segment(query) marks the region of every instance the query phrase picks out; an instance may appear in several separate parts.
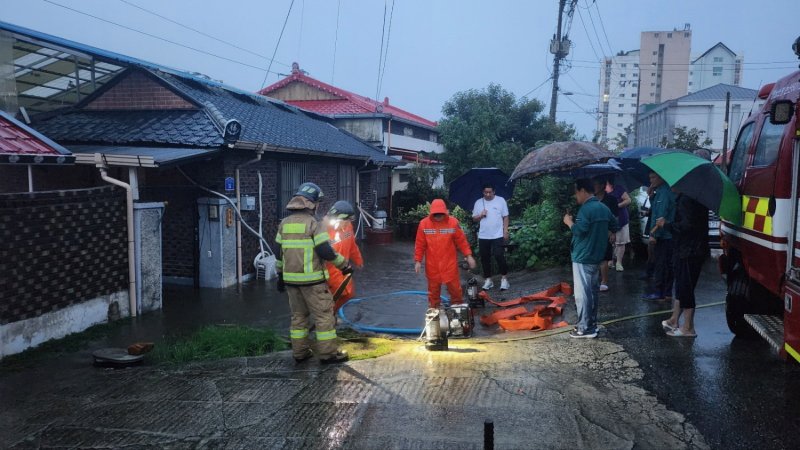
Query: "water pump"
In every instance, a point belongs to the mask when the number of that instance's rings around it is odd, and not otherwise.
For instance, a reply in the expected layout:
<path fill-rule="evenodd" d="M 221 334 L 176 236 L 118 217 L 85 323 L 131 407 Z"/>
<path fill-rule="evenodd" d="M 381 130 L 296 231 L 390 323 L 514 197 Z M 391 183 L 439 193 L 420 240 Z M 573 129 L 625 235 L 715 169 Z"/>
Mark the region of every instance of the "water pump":
<path fill-rule="evenodd" d="M 467 299 L 470 308 L 481 308 L 485 307 L 485 300 L 479 296 L 479 283 L 477 278 L 473 277 L 468 280 L 465 290 L 465 295 Z"/>

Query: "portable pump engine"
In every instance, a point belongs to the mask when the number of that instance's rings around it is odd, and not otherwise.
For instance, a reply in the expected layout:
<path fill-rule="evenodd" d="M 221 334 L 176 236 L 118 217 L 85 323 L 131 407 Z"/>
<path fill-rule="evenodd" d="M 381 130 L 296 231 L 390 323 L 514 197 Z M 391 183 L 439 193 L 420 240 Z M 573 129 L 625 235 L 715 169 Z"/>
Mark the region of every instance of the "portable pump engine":
<path fill-rule="evenodd" d="M 471 277 L 468 281 L 464 290 L 470 308 L 481 308 L 485 307 L 485 300 L 479 296 L 479 283 L 476 277 Z"/>
<path fill-rule="evenodd" d="M 437 309 L 435 308 L 429 308 L 426 313 L 426 324 L 424 329 L 426 349 L 433 351 L 440 351 L 448 349 L 448 342 L 449 338 L 467 338 L 471 336 L 474 326 L 474 317 L 471 308 L 465 304 L 458 304 Z"/>

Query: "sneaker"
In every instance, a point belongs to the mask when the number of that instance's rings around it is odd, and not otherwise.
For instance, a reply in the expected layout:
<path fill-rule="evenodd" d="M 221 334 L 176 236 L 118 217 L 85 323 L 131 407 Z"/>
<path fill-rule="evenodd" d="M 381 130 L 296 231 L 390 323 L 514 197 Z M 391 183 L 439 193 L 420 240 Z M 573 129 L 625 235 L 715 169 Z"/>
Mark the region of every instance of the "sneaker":
<path fill-rule="evenodd" d="M 349 356 L 346 351 L 338 351 L 336 354 L 328 358 L 322 359 L 319 361 L 323 364 L 336 364 L 346 362 L 349 360 Z"/>
<path fill-rule="evenodd" d="M 620 271 L 618 272 L 624 271 L 624 269 L 621 263 L 618 262 L 616 265 L 616 271 Z"/>
<path fill-rule="evenodd" d="M 503 290 L 508 290 L 510 287 L 510 285 L 506 278 L 502 278 L 501 281 L 500 289 Z"/>
<path fill-rule="evenodd" d="M 663 301 L 666 299 L 663 295 L 655 293 L 651 293 L 653 294 L 649 294 L 642 296 L 642 300 L 649 301 Z"/>
<path fill-rule="evenodd" d="M 580 330 L 575 329 L 569 333 L 569 336 L 573 338 L 596 338 L 597 336 L 597 331 L 595 331 L 591 333 L 579 331 Z"/>
<path fill-rule="evenodd" d="M 609 289 L 609 287 L 605 284 L 600 284 L 599 290 L 602 292 L 608 291 Z"/>
<path fill-rule="evenodd" d="M 488 290 L 494 288 L 494 284 L 491 278 L 487 278 L 484 283 L 482 287 L 483 290 Z"/>

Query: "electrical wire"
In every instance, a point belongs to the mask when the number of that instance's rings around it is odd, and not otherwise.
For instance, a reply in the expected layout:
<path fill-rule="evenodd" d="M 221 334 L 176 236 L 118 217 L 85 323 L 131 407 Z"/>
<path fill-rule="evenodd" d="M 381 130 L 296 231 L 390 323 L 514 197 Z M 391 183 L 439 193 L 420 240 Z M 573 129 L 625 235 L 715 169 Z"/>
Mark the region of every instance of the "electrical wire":
<path fill-rule="evenodd" d="M 124 29 L 184 48 L 203 54 L 251 68 L 256 69 L 261 71 L 265 70 L 264 68 L 223 56 L 219 55 L 200 49 L 183 44 L 166 38 L 131 27 L 106 19 L 94 15 L 56 2 L 52 0 L 42 0 L 45 2 L 95 19 Z M 276 74 L 278 72 L 271 72 Z"/>
<path fill-rule="evenodd" d="M 385 0 L 384 7 L 383 22 L 380 49 L 378 65 L 378 71 L 376 79 L 376 87 L 375 102 L 378 102 L 379 93 L 379 89 L 381 74 L 381 70 L 383 57 L 384 45 L 386 26 L 386 17 L 388 6 L 388 0 Z"/>
<path fill-rule="evenodd" d="M 613 48 L 614 47 L 612 47 L 605 29 L 601 14 L 596 0 L 593 0 L 592 4 L 593 3 L 597 11 L 597 15 L 601 26 L 601 29 L 604 35 L 610 51 L 610 54 L 614 55 Z M 587 2 L 588 4 L 588 0 L 584 0 Z"/>
<path fill-rule="evenodd" d="M 135 4 L 127 0 L 118 0 L 121 2 L 164 20 L 201 35 L 229 46 L 266 60 L 270 60 L 269 57 L 242 47 L 236 44 L 219 38 L 174 20 L 170 18 Z M 291 67 L 288 64 L 278 61 L 274 62 L 287 67 Z"/>
<path fill-rule="evenodd" d="M 337 12 L 336 19 L 336 27 L 334 43 L 333 59 L 331 81 L 331 85 L 334 85 L 335 71 L 336 58 L 338 39 L 338 35 L 340 20 L 341 0 L 338 0 Z"/>
<path fill-rule="evenodd" d="M 549 76 L 542 82 L 534 88 L 529 91 L 520 97 L 526 97 L 539 89 L 543 86 L 554 77 L 551 76 L 553 75 Z"/>
<path fill-rule="evenodd" d="M 274 60 L 276 54 L 279 46 L 289 18 L 295 0 L 291 0 L 291 2 L 288 10 L 277 42 L 269 65 L 263 79 L 260 90 L 263 89 L 270 71 L 272 63 Z"/>
<path fill-rule="evenodd" d="M 379 81 L 378 93 L 378 97 L 380 96 L 380 92 L 382 89 L 383 80 L 385 73 L 386 63 L 388 59 L 388 53 L 391 34 L 394 7 L 395 5 L 395 0 L 392 0 L 392 5 L 390 14 L 389 19 L 389 23 L 387 35 L 384 55 L 383 60 L 383 66 L 381 70 Z"/>

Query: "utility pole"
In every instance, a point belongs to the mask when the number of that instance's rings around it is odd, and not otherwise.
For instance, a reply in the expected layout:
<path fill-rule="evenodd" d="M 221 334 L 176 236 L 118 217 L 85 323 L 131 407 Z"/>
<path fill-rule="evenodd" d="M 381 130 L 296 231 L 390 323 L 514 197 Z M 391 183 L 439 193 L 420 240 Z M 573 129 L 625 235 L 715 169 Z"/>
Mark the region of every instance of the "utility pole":
<path fill-rule="evenodd" d="M 567 38 L 562 39 L 562 18 L 566 3 L 566 0 L 559 0 L 559 7 L 557 27 L 557 31 L 550 43 L 550 51 L 554 56 L 552 92 L 549 117 L 554 123 L 556 120 L 556 114 L 558 91 L 558 84 L 560 65 L 560 61 L 566 57 L 569 51 L 570 42 Z"/>
<path fill-rule="evenodd" d="M 729 90 L 726 94 L 725 116 L 724 123 L 724 129 L 722 155 L 722 160 L 721 164 L 722 168 L 722 171 L 727 173 L 727 159 L 728 141 L 729 125 L 730 103 L 731 94 Z"/>

